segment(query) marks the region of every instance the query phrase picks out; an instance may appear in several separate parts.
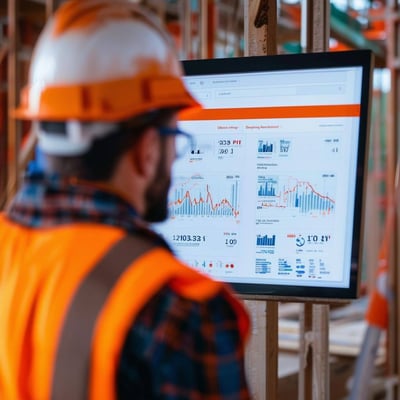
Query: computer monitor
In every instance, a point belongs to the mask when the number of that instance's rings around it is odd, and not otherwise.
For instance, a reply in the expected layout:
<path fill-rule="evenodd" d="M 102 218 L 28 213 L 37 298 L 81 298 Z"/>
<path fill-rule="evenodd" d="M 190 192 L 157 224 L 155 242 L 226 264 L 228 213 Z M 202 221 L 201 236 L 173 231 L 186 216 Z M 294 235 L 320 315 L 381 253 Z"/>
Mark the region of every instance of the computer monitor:
<path fill-rule="evenodd" d="M 169 219 L 164 223 L 155 225 L 155 229 L 163 235 L 178 257 L 194 268 L 216 279 L 229 283 L 240 295 L 257 298 L 337 300 L 357 298 L 361 265 L 363 211 L 373 56 L 369 50 L 184 61 L 185 81 L 189 89 L 203 105 L 205 109 L 182 113 L 179 124 L 181 129 L 193 135 L 196 143 L 183 158 L 175 162 L 169 199 Z"/>

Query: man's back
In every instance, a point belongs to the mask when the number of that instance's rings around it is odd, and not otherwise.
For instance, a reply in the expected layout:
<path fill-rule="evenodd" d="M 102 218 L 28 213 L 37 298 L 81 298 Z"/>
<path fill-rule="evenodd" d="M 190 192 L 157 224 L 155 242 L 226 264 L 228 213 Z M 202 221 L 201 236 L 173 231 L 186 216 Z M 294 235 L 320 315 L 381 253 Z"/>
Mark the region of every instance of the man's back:
<path fill-rule="evenodd" d="M 249 323 L 245 309 L 227 286 L 195 271 L 176 259 L 163 239 L 150 229 L 150 223 L 164 221 L 168 216 L 168 198 L 172 165 L 180 153 L 177 149 L 177 136 L 190 140 L 191 136 L 178 127 L 178 111 L 200 106 L 182 80 L 182 68 L 171 38 L 156 16 L 129 0 L 70 0 L 63 3 L 46 24 L 35 47 L 30 64 L 29 77 L 14 117 L 32 120 L 31 129 L 37 136 L 41 158 L 37 169 L 28 173 L 6 216 L 0 223 L 0 349 L 0 398 L 10 400 L 84 399 L 111 400 L 115 398 L 200 399 L 245 399 L 249 397 L 244 371 L 244 345 Z"/>
<path fill-rule="evenodd" d="M 90 353 L 90 348 L 96 347 L 96 339 L 92 342 L 86 357 L 79 349 L 79 342 L 84 335 L 83 328 L 74 331 L 73 343 L 78 347 L 77 359 L 85 370 L 93 371 L 93 364 L 97 369 L 97 390 L 106 399 L 107 388 L 118 393 L 119 398 L 150 398 L 157 395 L 161 398 L 200 398 L 234 392 L 238 399 L 248 398 L 243 370 L 238 369 L 243 357 L 239 325 L 248 323 L 244 314 L 235 312 L 236 302 L 224 291 L 217 295 L 219 285 L 177 262 L 168 251 L 157 242 L 157 237 L 148 236 L 155 244 L 155 250 L 137 262 L 133 262 L 118 282 L 119 289 L 114 291 L 102 309 L 103 318 L 96 321 L 101 336 L 97 342 L 102 351 Z M 5 398 L 47 399 L 51 388 L 51 381 L 56 375 L 57 355 L 62 342 L 61 329 L 65 330 L 65 320 L 74 298 L 85 279 L 108 251 L 126 235 L 128 231 L 104 223 L 85 221 L 88 210 L 81 206 L 81 219 L 75 207 L 83 197 L 71 195 L 69 199 L 71 216 L 66 208 L 58 214 L 57 202 L 64 204 L 66 197 L 52 191 L 51 201 L 45 196 L 35 205 L 30 204 L 24 192 L 30 193 L 32 186 L 26 189 L 10 209 L 10 219 L 4 216 L 0 219 L 0 290 L 2 294 L 0 305 L 0 325 L 6 328 L 0 333 L 0 394 Z M 75 350 L 69 346 L 66 352 L 74 355 Z M 80 193 L 76 186 L 71 192 Z M 99 219 L 100 207 L 95 213 Z M 97 294 L 88 294 L 89 300 Z M 70 368 L 71 373 L 80 369 Z M 126 213 L 126 225 L 130 218 Z M 178 279 L 170 279 L 174 273 Z M 131 232 L 135 224 L 131 221 Z M 93 354 L 98 358 L 93 362 Z"/>

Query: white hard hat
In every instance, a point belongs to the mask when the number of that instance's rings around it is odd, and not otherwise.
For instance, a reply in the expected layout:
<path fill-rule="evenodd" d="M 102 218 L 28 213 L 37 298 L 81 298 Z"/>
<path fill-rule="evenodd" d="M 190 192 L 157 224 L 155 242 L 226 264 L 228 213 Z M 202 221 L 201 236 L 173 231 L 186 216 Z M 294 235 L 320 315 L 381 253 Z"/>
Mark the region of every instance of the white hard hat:
<path fill-rule="evenodd" d="M 16 118 L 40 121 L 62 121 L 69 125 L 67 139 L 48 135 L 41 138 L 39 131 L 39 143 L 49 152 L 55 154 L 78 154 L 86 151 L 94 137 L 103 136 L 112 131 L 117 122 L 163 108 L 185 108 L 199 105 L 186 88 L 182 78 L 182 68 L 170 37 L 154 17 L 137 5 L 127 0 L 71 0 L 64 3 L 48 22 L 40 36 L 31 61 L 28 85 L 22 90 L 20 106 L 12 113 Z M 96 122 L 91 127 L 89 121 Z M 67 148 L 62 140 L 67 140 Z"/>

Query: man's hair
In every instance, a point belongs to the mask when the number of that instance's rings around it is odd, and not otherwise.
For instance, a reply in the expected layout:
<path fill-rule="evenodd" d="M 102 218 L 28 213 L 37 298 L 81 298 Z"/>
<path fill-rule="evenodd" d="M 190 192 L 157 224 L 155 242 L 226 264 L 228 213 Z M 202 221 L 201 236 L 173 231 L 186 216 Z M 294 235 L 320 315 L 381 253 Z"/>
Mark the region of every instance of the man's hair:
<path fill-rule="evenodd" d="M 145 129 L 152 126 L 157 127 L 161 126 L 169 122 L 176 110 L 174 109 L 159 110 L 124 121 L 120 122 L 115 131 L 104 137 L 94 140 L 88 152 L 80 156 L 59 156 L 44 154 L 45 171 L 58 174 L 64 177 L 75 177 L 81 179 L 95 181 L 106 181 L 111 178 L 122 155 L 135 145 L 143 133 Z M 40 124 L 40 129 L 45 132 L 49 132 L 62 135 L 66 135 L 66 127 L 64 122 L 42 121 Z"/>

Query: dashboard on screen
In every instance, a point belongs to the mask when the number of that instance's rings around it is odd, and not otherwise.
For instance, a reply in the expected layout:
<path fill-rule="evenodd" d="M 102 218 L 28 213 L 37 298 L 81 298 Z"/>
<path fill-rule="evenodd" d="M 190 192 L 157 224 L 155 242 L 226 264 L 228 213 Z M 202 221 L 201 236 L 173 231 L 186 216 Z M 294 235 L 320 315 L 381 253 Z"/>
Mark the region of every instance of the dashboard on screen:
<path fill-rule="evenodd" d="M 169 218 L 165 223 L 155 224 L 155 229 L 164 236 L 178 257 L 197 270 L 230 284 L 241 295 L 282 298 L 347 299 L 357 298 L 360 272 L 364 184 L 373 55 L 370 50 L 184 61 L 185 81 L 188 88 L 203 105 L 203 109 L 181 114 L 179 127 L 193 136 L 196 141 L 184 157 L 175 162 L 169 196 Z"/>

